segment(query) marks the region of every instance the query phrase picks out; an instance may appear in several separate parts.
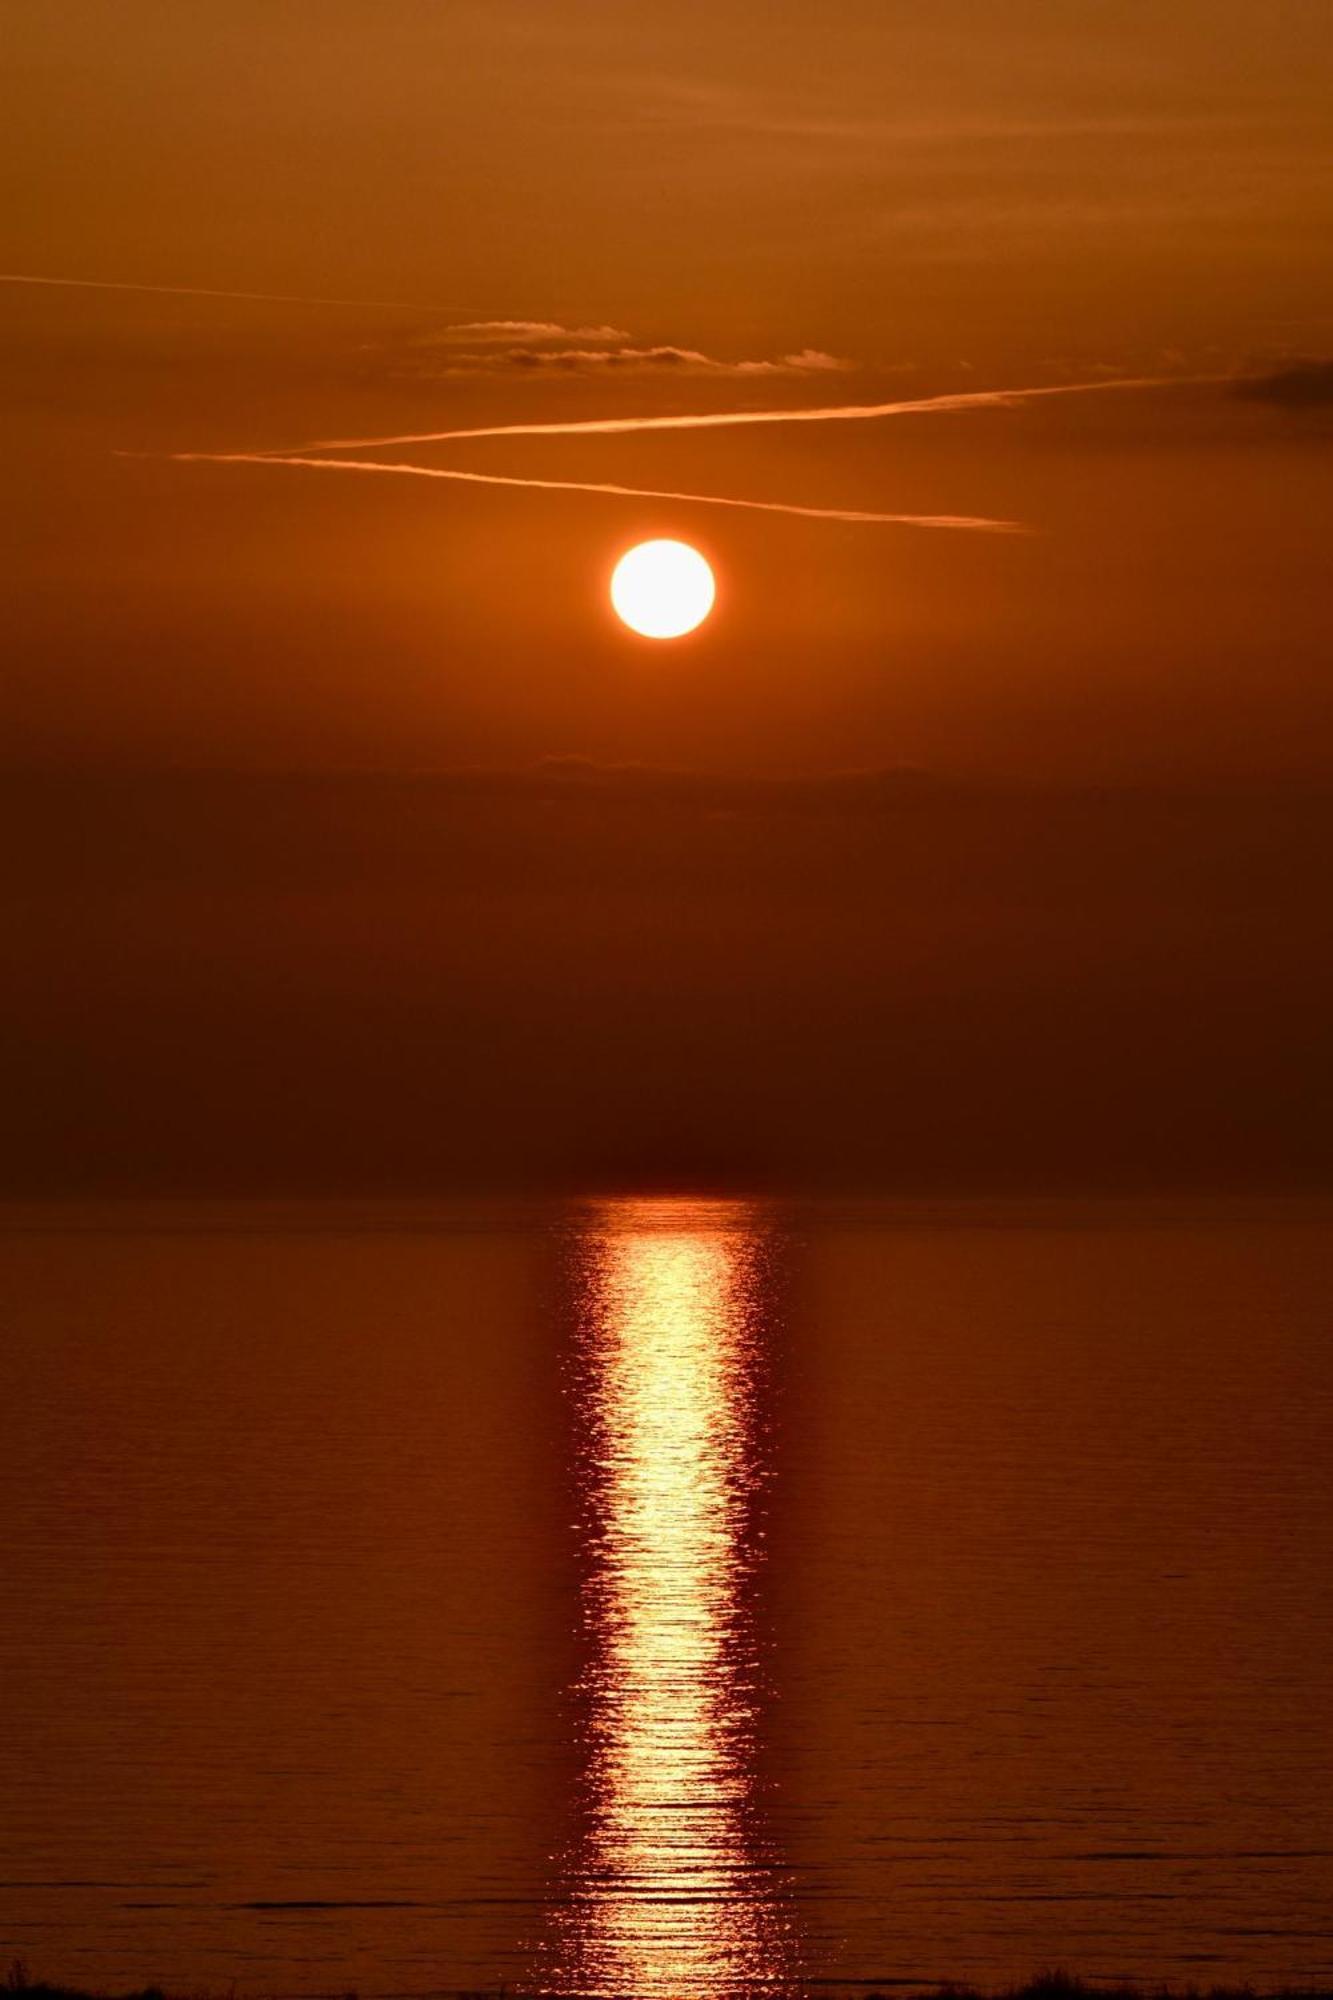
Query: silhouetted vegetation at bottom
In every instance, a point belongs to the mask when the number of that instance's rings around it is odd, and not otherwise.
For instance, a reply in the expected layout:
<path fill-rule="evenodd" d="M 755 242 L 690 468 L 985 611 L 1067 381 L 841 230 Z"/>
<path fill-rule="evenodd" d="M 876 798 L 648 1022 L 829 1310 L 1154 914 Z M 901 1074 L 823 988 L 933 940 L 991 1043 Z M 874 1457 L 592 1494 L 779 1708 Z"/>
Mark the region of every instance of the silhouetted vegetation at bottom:
<path fill-rule="evenodd" d="M 1333 1987 L 1200 1986 L 1193 1983 L 1143 1984 L 1089 1981 L 1058 1970 L 1041 1973 L 1022 1985 L 991 1990 L 951 1982 L 911 1984 L 888 1982 L 893 2000 L 991 2000 L 1333 2000 Z M 5 1979 L 3 1991 L 27 2000 L 212 2000 L 206 1988 L 169 1996 L 157 1985 L 115 1995 L 52 1984 L 31 1978 L 22 1962 L 15 1962 Z M 521 1988 L 499 1985 L 482 1989 L 430 1989 L 437 2000 L 526 2000 Z M 865 1989 L 828 1982 L 809 1995 L 865 1991 L 865 2000 L 890 2000 L 890 1996 L 873 1987 Z M 790 2000 L 801 2000 L 803 1988 L 776 1988 Z M 360 2000 L 354 1991 L 337 1995 L 335 2000 Z"/>

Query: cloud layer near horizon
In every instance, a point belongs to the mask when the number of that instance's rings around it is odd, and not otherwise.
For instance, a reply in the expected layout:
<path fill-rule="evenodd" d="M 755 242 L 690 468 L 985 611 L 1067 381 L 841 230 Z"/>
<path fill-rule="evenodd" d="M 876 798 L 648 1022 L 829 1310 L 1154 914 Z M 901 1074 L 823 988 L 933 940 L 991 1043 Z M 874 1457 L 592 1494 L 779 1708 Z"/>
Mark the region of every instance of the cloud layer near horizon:
<path fill-rule="evenodd" d="M 190 1188 L 313 1192 L 534 1179 L 586 1186 L 634 1175 L 950 1188 L 1330 1184 L 1333 1123 L 1319 1114 L 1333 973 L 1324 924 L 1333 799 L 1316 793 L 987 786 L 884 774 L 769 781 L 587 765 L 515 772 L 306 776 L 87 772 L 9 784 L 0 795 L 0 885 L 8 959 L 0 993 L 0 1058 L 9 1133 L 0 1184 L 10 1194 Z"/>

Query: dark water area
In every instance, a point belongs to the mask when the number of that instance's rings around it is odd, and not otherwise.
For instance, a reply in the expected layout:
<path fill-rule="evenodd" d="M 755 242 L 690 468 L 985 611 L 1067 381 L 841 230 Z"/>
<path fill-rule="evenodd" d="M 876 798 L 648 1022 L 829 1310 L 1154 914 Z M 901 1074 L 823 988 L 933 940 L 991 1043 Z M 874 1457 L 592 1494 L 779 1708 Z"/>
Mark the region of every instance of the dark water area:
<path fill-rule="evenodd" d="M 889 1207 L 633 1200 L 504 1209 L 14 1211 L 1 1238 L 0 1951 L 67 1985 L 383 1995 L 508 1985 L 561 1993 L 729 1996 L 809 1982 L 1003 1985 L 1057 1962 L 1085 1978 L 1295 1987 L 1333 1979 L 1333 1371 L 1328 1308 L 1333 1211 L 1309 1205 Z"/>

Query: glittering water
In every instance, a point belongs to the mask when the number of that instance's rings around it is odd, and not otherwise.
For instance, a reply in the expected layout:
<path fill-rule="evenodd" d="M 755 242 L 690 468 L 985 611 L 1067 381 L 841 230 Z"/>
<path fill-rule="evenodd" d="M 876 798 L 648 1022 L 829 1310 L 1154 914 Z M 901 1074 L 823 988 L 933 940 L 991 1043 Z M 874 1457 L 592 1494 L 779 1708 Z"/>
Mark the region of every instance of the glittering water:
<path fill-rule="evenodd" d="M 159 1214 L 33 1217 L 1 1237 L 0 1955 L 72 1983 L 374 1995 L 499 1986 L 721 2000 L 801 1982 L 1012 1981 L 1054 1962 L 1091 1976 L 1300 1983 L 1333 1979 L 1333 1369 L 1328 1310 L 1333 1218 L 1318 1209 L 938 1211 L 621 1201 L 577 1210 Z"/>
<path fill-rule="evenodd" d="M 576 1324 L 574 1379 L 584 1500 L 584 1597 L 590 1653 L 582 1682 L 584 1756 L 581 1827 L 569 1863 L 550 1984 L 572 1992 L 622 1994 L 739 1993 L 778 1983 L 790 1974 L 779 1887 L 757 1793 L 764 1682 L 752 1604 L 762 1535 L 759 1490 L 765 1469 L 762 1421 L 767 1323 L 763 1232 L 742 1209 L 682 1211 L 669 1205 L 629 1204 L 594 1215 L 575 1252 Z"/>

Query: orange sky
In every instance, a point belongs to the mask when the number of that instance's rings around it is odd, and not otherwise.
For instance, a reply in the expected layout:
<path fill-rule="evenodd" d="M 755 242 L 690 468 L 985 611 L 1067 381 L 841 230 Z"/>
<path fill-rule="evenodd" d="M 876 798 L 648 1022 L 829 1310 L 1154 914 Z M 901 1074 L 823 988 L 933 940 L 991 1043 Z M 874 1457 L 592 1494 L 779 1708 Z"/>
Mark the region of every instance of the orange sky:
<path fill-rule="evenodd" d="M 1068 777 L 1320 774 L 1330 766 L 1330 513 L 1333 299 L 1326 123 L 1333 41 L 1325 0 L 931 0 L 833 0 L 816 10 L 719 0 L 648 9 L 598 0 L 325 0 L 323 5 L 16 3 L 6 41 L 1 149 L 12 188 L 0 269 L 82 285 L 0 284 L 8 635 L 0 714 L 9 761 L 467 768 L 565 755 L 742 773 L 894 765 Z M 893 399 L 1128 375 L 1164 376 L 1166 387 L 871 423 L 452 442 L 387 455 L 510 477 L 616 483 L 830 509 L 1015 518 L 1035 531 L 1021 538 L 281 467 L 172 462 L 169 452 L 247 452 L 327 437 Z M 606 613 L 605 576 L 626 543 L 655 532 L 694 539 L 718 568 L 719 611 L 694 640 L 645 652 Z"/>

